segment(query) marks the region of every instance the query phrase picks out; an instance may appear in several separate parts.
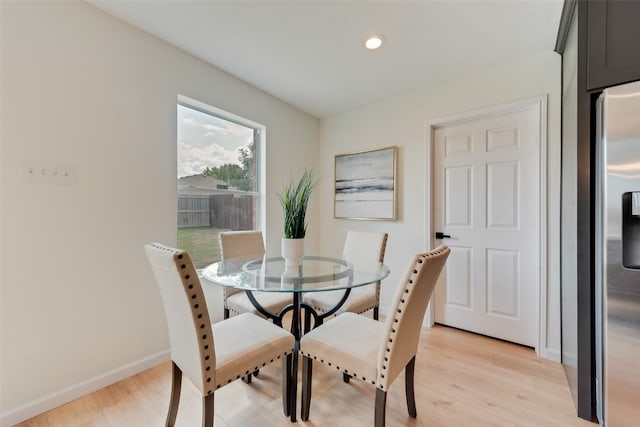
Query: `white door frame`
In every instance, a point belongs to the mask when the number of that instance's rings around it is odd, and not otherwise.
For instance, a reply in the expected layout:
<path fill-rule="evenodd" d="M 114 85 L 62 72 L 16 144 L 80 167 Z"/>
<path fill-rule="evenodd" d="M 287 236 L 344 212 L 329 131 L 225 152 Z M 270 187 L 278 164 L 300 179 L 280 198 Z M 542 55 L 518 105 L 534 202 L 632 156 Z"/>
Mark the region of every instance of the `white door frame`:
<path fill-rule="evenodd" d="M 425 187 L 426 220 L 425 229 L 425 248 L 431 248 L 435 246 L 433 218 L 431 211 L 433 203 L 434 150 L 435 129 L 441 127 L 448 126 L 510 112 L 514 112 L 532 108 L 536 108 L 539 114 L 540 122 L 540 139 L 539 143 L 540 169 L 540 193 L 539 208 L 540 240 L 539 263 L 541 271 L 539 284 L 537 305 L 538 321 L 538 338 L 535 350 L 539 357 L 556 360 L 551 354 L 547 354 L 547 260 L 547 98 L 546 94 L 537 97 L 449 116 L 428 121 L 426 132 L 426 174 L 427 180 Z M 429 305 L 427 326 L 432 327 L 435 322 L 435 316 L 432 304 L 434 300 L 433 295 Z"/>

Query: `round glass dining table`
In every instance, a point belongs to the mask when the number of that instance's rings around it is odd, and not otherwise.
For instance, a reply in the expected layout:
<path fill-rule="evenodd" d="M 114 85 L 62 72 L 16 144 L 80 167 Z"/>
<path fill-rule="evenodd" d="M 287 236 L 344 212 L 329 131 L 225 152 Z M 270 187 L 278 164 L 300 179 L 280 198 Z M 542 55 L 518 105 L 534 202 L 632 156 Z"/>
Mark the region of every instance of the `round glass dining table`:
<path fill-rule="evenodd" d="M 287 266 L 283 257 L 269 257 L 265 256 L 261 258 L 249 257 L 232 258 L 207 266 L 202 273 L 205 278 L 215 284 L 245 291 L 249 299 L 259 313 L 280 325 L 285 314 L 292 310 L 292 320 L 291 331 L 298 341 L 301 335 L 300 314 L 304 308 L 308 318 L 313 317 L 315 326 L 320 325 L 324 319 L 338 311 L 347 299 L 352 288 L 373 284 L 387 277 L 390 272 L 388 267 L 378 262 L 354 265 L 344 259 L 319 256 L 304 256 L 300 266 L 293 267 Z M 302 294 L 309 292 L 323 292 L 344 290 L 343 295 L 330 310 L 319 313 L 302 301 Z M 261 306 L 254 296 L 254 292 L 283 292 L 292 294 L 292 303 L 278 313 L 272 313 Z"/>

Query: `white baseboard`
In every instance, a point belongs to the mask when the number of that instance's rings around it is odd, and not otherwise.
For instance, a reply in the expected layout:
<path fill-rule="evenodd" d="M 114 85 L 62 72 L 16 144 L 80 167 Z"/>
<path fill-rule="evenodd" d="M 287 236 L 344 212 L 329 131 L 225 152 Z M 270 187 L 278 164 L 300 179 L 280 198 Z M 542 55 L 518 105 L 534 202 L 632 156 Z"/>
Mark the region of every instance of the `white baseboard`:
<path fill-rule="evenodd" d="M 540 357 L 549 360 L 560 363 L 561 361 L 561 354 L 560 350 L 546 347 L 539 355 Z"/>
<path fill-rule="evenodd" d="M 96 391 L 102 388 L 137 374 L 160 364 L 170 360 L 170 351 L 166 350 L 104 373 L 41 398 L 17 408 L 0 414 L 0 427 L 9 427 L 55 408 L 78 398 Z"/>

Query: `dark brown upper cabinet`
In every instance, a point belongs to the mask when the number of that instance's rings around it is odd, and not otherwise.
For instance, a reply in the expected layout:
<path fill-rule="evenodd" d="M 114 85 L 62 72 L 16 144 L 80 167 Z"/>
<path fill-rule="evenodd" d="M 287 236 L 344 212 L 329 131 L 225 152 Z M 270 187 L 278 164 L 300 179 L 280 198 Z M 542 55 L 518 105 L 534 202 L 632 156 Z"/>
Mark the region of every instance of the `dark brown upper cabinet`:
<path fill-rule="evenodd" d="M 600 0 L 585 2 L 587 7 L 588 22 L 587 47 L 588 51 L 587 80 L 587 90 L 594 90 L 625 83 L 640 79 L 640 1 L 636 0 Z"/>

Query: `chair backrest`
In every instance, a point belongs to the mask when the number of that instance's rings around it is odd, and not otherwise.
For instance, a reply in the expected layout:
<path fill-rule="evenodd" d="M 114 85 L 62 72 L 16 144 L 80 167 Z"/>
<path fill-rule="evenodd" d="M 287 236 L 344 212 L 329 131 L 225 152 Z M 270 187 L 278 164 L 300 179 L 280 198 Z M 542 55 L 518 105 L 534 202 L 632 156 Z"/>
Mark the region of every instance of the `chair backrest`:
<path fill-rule="evenodd" d="M 222 261 L 224 261 L 235 257 L 254 256 L 257 258 L 264 256 L 265 250 L 263 236 L 261 231 L 250 230 L 248 231 L 238 231 L 222 232 L 218 235 Z M 229 296 L 242 291 L 240 290 L 224 287 L 223 290 L 223 297 L 225 300 Z"/>
<path fill-rule="evenodd" d="M 167 247 L 157 243 L 145 244 L 145 252 L 159 288 L 165 312 L 169 333 L 172 360 L 205 396 L 214 392 L 216 359 L 212 327 L 201 285 L 197 273 L 187 252 L 177 249 Z"/>
<path fill-rule="evenodd" d="M 219 233 L 219 238 L 222 260 L 240 256 L 262 256 L 265 254 L 265 250 L 263 238 L 261 231 L 249 230 L 251 231 L 241 231 L 223 232 Z"/>
<path fill-rule="evenodd" d="M 427 305 L 450 251 L 447 246 L 441 246 L 429 252 L 416 255 L 403 281 L 396 292 L 392 306 L 386 320 L 386 337 L 379 350 L 378 357 L 378 387 L 385 390 L 416 354 L 421 329 Z"/>
<path fill-rule="evenodd" d="M 370 263 L 373 261 L 379 262 L 383 262 L 386 248 L 386 244 L 388 236 L 387 233 L 370 232 L 354 231 L 350 230 L 347 234 L 343 250 L 343 258 L 355 265 Z"/>
<path fill-rule="evenodd" d="M 343 258 L 353 264 L 356 268 L 360 267 L 365 269 L 368 264 L 384 262 L 388 233 L 354 231 L 350 230 L 347 234 L 343 250 Z M 375 285 L 376 298 L 379 302 L 380 292 L 380 280 Z"/>

